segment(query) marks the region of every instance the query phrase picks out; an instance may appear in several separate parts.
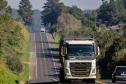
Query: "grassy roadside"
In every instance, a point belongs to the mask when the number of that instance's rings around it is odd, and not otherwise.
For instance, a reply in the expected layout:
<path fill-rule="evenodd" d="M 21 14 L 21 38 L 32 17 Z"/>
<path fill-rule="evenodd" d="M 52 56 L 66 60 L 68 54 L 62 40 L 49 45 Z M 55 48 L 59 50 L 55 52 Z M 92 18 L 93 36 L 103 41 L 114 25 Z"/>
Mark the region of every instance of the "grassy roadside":
<path fill-rule="evenodd" d="M 12 74 L 14 73 L 10 71 L 10 70 L 3 66 L 0 66 L 0 84 L 16 84 L 15 80 L 16 80 L 20 79 L 18 77 L 18 75 L 14 74 Z"/>
<path fill-rule="evenodd" d="M 26 29 L 22 29 L 22 32 L 24 36 L 23 46 L 22 50 L 23 54 L 21 58 L 20 59 L 23 65 L 23 70 L 21 74 L 20 75 L 20 79 L 18 80 L 25 81 L 29 80 L 29 55 L 30 57 L 29 52 L 29 45 L 30 47 L 29 40 L 29 33 Z"/>
<path fill-rule="evenodd" d="M 99 84 L 103 84 L 105 83 L 100 80 L 100 73 L 98 68 L 97 67 L 96 74 L 96 83 Z"/>
<path fill-rule="evenodd" d="M 57 48 L 59 48 L 59 42 L 61 37 L 60 33 L 55 32 L 53 35 L 54 37 L 54 42 L 56 43 L 55 46 Z"/>
<path fill-rule="evenodd" d="M 25 81 L 29 80 L 29 33 L 24 26 L 20 23 L 14 23 L 19 26 L 17 27 L 21 27 L 21 32 L 19 32 L 23 34 L 21 34 L 23 39 L 20 44 L 22 47 L 20 50 L 17 46 L 16 49 L 15 47 L 16 51 L 22 52 L 19 54 L 22 54 L 18 56 L 21 61 L 22 65 L 23 65 L 23 69 L 21 73 L 19 74 L 13 72 L 9 69 L 8 68 L 8 67 L 5 62 L 0 60 L 0 84 L 18 84 L 14 81 L 17 80 L 20 82 L 21 81 L 25 82 Z"/>

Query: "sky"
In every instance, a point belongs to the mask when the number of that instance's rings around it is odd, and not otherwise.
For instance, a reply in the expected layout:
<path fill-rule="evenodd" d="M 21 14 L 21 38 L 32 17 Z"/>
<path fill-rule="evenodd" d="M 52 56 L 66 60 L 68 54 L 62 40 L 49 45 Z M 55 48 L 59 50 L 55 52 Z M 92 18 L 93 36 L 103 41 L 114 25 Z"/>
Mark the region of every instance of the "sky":
<path fill-rule="evenodd" d="M 61 0 L 65 5 L 70 6 L 75 5 L 82 9 L 83 10 L 91 9 L 95 9 L 99 7 L 101 4 L 102 3 L 101 0 Z M 33 9 L 37 9 L 42 10 L 42 7 L 46 1 L 47 0 L 30 0 L 32 5 Z M 9 2 L 7 3 L 13 8 L 18 9 L 18 7 L 20 0 L 5 0 Z"/>

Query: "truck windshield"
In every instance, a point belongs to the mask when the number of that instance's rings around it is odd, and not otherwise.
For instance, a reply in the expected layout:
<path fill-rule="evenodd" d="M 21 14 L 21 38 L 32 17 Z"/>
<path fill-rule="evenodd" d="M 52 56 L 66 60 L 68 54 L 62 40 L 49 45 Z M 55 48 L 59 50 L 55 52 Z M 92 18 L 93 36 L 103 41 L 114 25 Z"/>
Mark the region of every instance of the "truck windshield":
<path fill-rule="evenodd" d="M 120 72 L 124 72 L 125 71 L 126 73 L 126 67 L 117 67 L 117 70 L 115 71 Z"/>
<path fill-rule="evenodd" d="M 69 56 L 93 56 L 95 53 L 94 54 L 95 50 L 93 43 L 92 45 L 88 45 L 84 44 L 86 45 L 68 45 L 68 47 L 67 52 Z"/>

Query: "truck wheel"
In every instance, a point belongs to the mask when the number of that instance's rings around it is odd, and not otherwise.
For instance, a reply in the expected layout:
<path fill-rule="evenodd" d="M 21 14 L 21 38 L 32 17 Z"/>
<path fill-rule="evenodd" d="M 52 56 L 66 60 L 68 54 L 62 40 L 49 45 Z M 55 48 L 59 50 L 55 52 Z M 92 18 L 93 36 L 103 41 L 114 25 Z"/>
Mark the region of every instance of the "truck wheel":
<path fill-rule="evenodd" d="M 95 83 L 95 79 L 91 79 L 90 81 L 91 83 Z"/>
<path fill-rule="evenodd" d="M 60 82 L 63 83 L 65 82 L 65 77 L 63 68 L 60 68 Z"/>
<path fill-rule="evenodd" d="M 90 83 L 94 83 L 95 84 L 95 79 L 86 79 L 84 80 L 83 81 L 83 82 Z"/>
<path fill-rule="evenodd" d="M 65 75 L 64 70 L 63 68 L 60 68 L 60 82 L 63 83 L 71 83 L 71 80 L 65 79 Z"/>
<path fill-rule="evenodd" d="M 112 83 L 116 83 L 116 80 L 114 79 L 112 79 Z"/>

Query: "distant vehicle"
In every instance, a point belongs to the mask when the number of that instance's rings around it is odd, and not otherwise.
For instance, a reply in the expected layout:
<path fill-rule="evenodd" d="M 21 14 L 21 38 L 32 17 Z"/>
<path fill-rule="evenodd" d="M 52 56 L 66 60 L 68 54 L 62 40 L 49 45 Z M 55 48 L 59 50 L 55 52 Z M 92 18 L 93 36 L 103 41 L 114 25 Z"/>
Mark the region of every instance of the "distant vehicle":
<path fill-rule="evenodd" d="M 116 66 L 116 67 L 112 75 L 112 82 L 115 83 L 117 81 L 126 81 L 126 66 Z"/>
<path fill-rule="evenodd" d="M 90 38 L 78 37 L 73 37 L 75 36 L 69 37 L 70 36 L 66 37 L 62 39 L 61 38 L 60 47 L 59 49 L 61 50 L 59 51 L 61 66 L 61 74 L 60 72 L 61 81 L 70 80 L 68 81 L 75 80 L 83 80 L 91 82 L 95 82 L 96 76 L 96 56 L 98 55 L 99 51 L 98 47 L 97 47 L 95 42 L 94 39 Z"/>
<path fill-rule="evenodd" d="M 45 32 L 45 28 L 41 28 L 40 32 L 41 30 L 41 32 Z"/>

